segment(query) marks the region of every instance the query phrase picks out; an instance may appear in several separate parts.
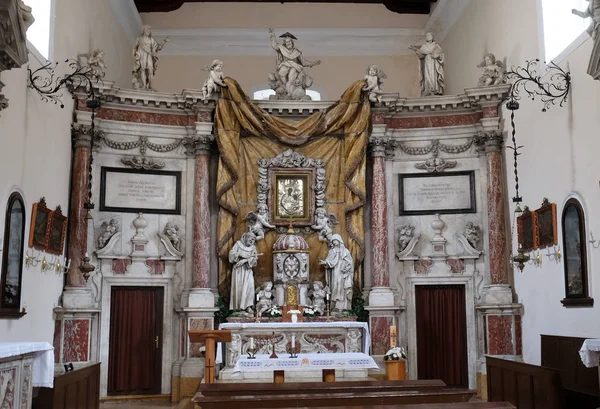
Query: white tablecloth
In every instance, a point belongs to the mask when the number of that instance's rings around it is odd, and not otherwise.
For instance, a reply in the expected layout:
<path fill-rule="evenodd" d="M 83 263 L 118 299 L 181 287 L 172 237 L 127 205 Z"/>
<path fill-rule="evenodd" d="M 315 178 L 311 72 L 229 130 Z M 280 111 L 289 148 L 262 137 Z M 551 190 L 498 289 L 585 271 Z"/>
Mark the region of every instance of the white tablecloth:
<path fill-rule="evenodd" d="M 257 355 L 255 359 L 249 359 L 245 356 L 239 358 L 232 372 L 232 373 L 253 372 L 269 370 L 298 371 L 330 369 L 344 369 L 348 370 L 357 369 L 377 369 L 379 368 L 372 357 L 363 353 L 328 353 L 326 354 L 299 354 L 297 358 L 289 358 L 288 354 L 282 355 L 276 359 L 270 359 L 268 355 Z"/>
<path fill-rule="evenodd" d="M 586 339 L 583 344 L 579 352 L 581 359 L 583 363 L 586 367 L 591 368 L 599 365 L 600 351 L 600 339 Z"/>
<path fill-rule="evenodd" d="M 301 330 L 307 328 L 359 328 L 363 330 L 363 351 L 370 352 L 371 340 L 368 324 L 364 322 L 348 321 L 333 321 L 331 322 L 302 322 L 298 323 L 282 322 L 252 323 L 223 323 L 219 325 L 219 330 L 223 330 L 227 329 L 231 330 L 250 329 L 267 329 L 272 330 L 275 332 L 284 329 L 288 330 L 295 329 Z M 218 343 L 217 348 L 216 363 L 222 363 L 222 343 Z"/>
<path fill-rule="evenodd" d="M 52 345 L 46 342 L 20 342 L 16 343 L 4 342 L 0 342 L 0 358 L 7 358 L 26 354 L 35 353 L 32 368 L 32 386 L 37 387 L 45 387 L 52 388 L 54 377 L 54 349 Z"/>

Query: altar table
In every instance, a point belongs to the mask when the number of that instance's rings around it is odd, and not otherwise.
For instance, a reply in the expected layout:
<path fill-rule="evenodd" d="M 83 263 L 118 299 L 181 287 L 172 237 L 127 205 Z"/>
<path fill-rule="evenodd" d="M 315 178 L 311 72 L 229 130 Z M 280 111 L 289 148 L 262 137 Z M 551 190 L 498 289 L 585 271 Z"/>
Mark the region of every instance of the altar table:
<path fill-rule="evenodd" d="M 54 348 L 48 343 L 44 342 L 24 343 L 26 342 L 16 343 L 0 342 L 0 404 L 5 403 L 8 409 L 30 408 L 32 404 L 32 387 L 53 387 L 54 375 Z"/>
<path fill-rule="evenodd" d="M 600 373 L 600 339 L 586 339 L 583 344 L 579 352 L 581 360 L 586 367 L 591 368 L 597 366 L 599 367 L 599 375 Z"/>
<path fill-rule="evenodd" d="M 372 357 L 363 353 L 331 353 L 329 354 L 299 354 L 297 358 L 290 358 L 286 355 L 273 359 L 266 355 L 257 355 L 255 359 L 250 359 L 246 356 L 240 357 L 232 371 L 233 376 L 247 373 L 269 371 L 273 371 L 275 376 L 275 383 L 279 374 L 280 378 L 280 382 L 283 382 L 283 371 L 300 371 L 323 370 L 323 381 L 335 381 L 335 370 L 351 370 L 380 369 Z"/>

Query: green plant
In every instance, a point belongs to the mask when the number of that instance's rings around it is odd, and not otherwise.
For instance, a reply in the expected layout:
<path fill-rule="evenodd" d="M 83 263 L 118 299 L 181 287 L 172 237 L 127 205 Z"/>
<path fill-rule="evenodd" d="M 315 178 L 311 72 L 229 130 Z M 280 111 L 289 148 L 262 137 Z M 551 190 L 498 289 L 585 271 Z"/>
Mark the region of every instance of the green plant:
<path fill-rule="evenodd" d="M 218 323 L 222 323 L 227 322 L 227 317 L 231 316 L 231 312 L 228 307 L 228 306 L 222 296 L 218 296 L 216 306 L 218 309 L 215 313 L 215 319 Z"/>
<path fill-rule="evenodd" d="M 355 295 L 352 302 L 353 306 L 352 313 L 357 316 L 357 321 L 362 322 L 368 322 L 369 318 L 369 312 L 364 308 L 365 302 L 364 298 L 360 295 Z"/>

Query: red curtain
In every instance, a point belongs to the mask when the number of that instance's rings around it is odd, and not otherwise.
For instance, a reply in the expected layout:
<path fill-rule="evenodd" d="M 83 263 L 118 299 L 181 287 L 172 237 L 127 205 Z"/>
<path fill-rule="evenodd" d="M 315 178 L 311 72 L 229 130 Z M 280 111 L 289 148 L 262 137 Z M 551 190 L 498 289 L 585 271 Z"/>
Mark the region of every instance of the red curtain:
<path fill-rule="evenodd" d="M 157 380 L 160 388 L 160 360 L 156 359 L 160 349 L 156 349 L 155 338 L 162 326 L 158 312 L 162 305 L 162 289 L 143 289 L 113 288 L 111 295 L 108 380 L 108 392 L 115 394 L 128 392 L 145 393 L 156 393 Z"/>
<path fill-rule="evenodd" d="M 418 361 L 418 379 L 441 379 L 449 386 L 468 387 L 467 328 L 466 321 L 465 286 L 416 286 L 417 349 Z"/>

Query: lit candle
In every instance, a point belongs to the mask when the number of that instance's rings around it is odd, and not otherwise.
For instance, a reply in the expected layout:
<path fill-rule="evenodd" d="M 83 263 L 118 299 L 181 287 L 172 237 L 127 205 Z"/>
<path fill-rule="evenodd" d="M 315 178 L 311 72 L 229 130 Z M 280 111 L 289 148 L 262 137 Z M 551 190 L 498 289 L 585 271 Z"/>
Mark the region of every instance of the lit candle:
<path fill-rule="evenodd" d="M 254 339 L 252 336 L 250 339 L 250 348 L 254 348 L 255 346 Z"/>
<path fill-rule="evenodd" d="M 295 335 L 292 335 L 291 347 L 294 348 L 295 348 Z"/>
<path fill-rule="evenodd" d="M 329 293 L 326 293 L 326 301 L 329 301 Z"/>
<path fill-rule="evenodd" d="M 88 257 L 88 252 L 86 252 L 85 255 L 85 257 Z"/>
<path fill-rule="evenodd" d="M 390 346 L 391 348 L 395 348 L 397 345 L 397 337 L 396 326 L 391 326 L 390 329 Z"/>
<path fill-rule="evenodd" d="M 260 299 L 260 297 L 258 293 L 256 296 L 256 301 L 258 302 Z"/>

